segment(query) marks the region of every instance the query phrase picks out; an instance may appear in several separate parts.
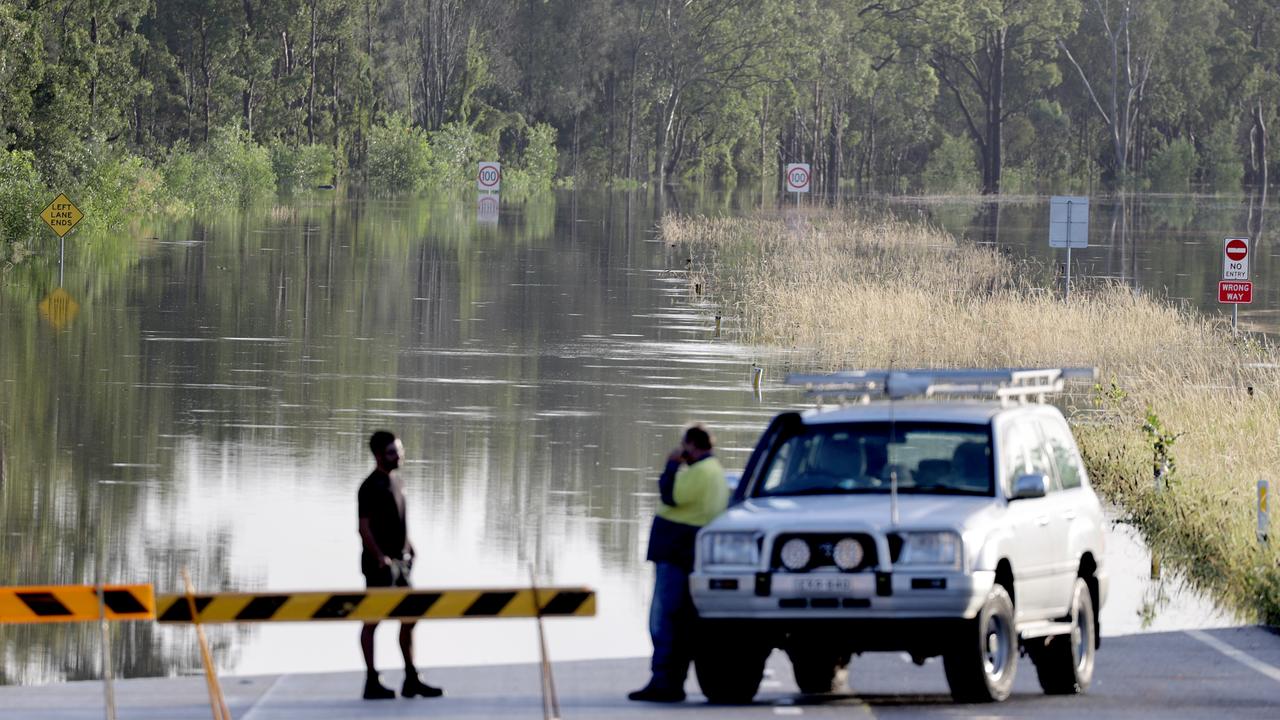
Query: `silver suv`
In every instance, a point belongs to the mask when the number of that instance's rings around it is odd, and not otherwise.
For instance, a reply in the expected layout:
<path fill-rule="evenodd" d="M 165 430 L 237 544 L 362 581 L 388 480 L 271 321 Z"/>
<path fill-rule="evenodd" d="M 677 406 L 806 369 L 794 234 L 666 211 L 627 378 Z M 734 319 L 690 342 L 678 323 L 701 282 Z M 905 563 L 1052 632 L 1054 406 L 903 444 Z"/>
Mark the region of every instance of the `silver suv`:
<path fill-rule="evenodd" d="M 843 684 L 852 654 L 874 651 L 908 652 L 918 664 L 940 654 L 953 698 L 963 702 L 1001 701 L 1010 694 L 1021 646 L 1032 659 L 1046 694 L 1082 693 L 1090 684 L 1099 637 L 1098 614 L 1108 587 L 1103 556 L 1103 515 L 1062 412 L 1043 401 L 1069 378 L 1095 377 L 1094 369 L 853 372 L 788 378 L 819 396 L 819 409 L 776 416 L 760 439 L 737 485 L 730 510 L 700 531 L 691 591 L 705 630 L 695 661 L 699 685 L 711 702 L 749 702 L 757 692 L 767 655 L 776 647 L 789 653 L 798 687 L 805 693 L 830 692 Z M 821 409 L 822 396 L 859 401 Z M 946 394 L 971 399 L 939 401 Z"/>

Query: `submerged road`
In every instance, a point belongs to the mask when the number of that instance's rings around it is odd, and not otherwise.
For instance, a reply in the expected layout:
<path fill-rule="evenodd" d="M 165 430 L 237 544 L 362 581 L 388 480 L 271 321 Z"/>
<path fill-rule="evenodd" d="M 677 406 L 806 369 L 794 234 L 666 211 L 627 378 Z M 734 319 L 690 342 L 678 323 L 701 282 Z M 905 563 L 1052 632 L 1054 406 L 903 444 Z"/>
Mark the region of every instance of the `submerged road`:
<path fill-rule="evenodd" d="M 854 659 L 850 694 L 830 697 L 807 697 L 797 694 L 785 656 L 775 652 L 757 703 L 744 707 L 719 707 L 705 704 L 691 677 L 687 703 L 671 706 L 630 703 L 624 694 L 645 682 L 648 662 L 639 659 L 558 663 L 554 671 L 564 719 L 679 717 L 712 719 L 765 717 L 861 718 L 972 717 L 995 718 L 1270 718 L 1280 717 L 1280 634 L 1253 626 L 1215 630 L 1158 633 L 1104 638 L 1091 691 L 1085 696 L 1051 697 L 1041 694 L 1030 661 L 1022 659 L 1012 699 L 996 705 L 956 705 L 951 702 L 940 664 L 936 659 L 919 668 L 898 655 L 876 654 Z M 430 682 L 446 687 L 446 698 L 366 702 L 358 699 L 363 674 L 345 673 L 223 678 L 224 691 L 236 720 L 307 720 L 359 718 L 491 718 L 505 720 L 542 718 L 537 665 L 431 669 L 424 674 Z M 174 720 L 211 717 L 202 677 L 132 680 L 116 683 L 120 719 Z M 103 716 L 100 683 L 80 682 L 37 687 L 0 687 L 0 720 L 95 720 Z M 387 672 L 383 682 L 399 684 L 399 673 Z"/>

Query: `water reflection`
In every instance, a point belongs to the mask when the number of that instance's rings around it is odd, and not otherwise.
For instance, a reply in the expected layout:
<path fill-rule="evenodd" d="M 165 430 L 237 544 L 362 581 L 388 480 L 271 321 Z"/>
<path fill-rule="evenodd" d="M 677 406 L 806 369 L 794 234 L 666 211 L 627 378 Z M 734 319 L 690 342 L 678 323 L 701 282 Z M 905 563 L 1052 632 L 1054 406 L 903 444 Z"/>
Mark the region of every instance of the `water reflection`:
<path fill-rule="evenodd" d="M 1253 238 L 1252 271 L 1255 303 L 1239 308 L 1243 328 L 1272 334 L 1280 333 L 1280 320 L 1275 309 L 1280 301 L 1280 284 L 1268 281 L 1280 267 L 1268 230 L 1279 212 L 1264 192 L 1242 196 L 1128 195 L 1090 198 L 1090 248 L 1072 251 L 1072 281 L 1110 281 L 1182 303 L 1209 314 L 1229 316 L 1231 308 L 1217 303 L 1217 284 L 1221 277 L 1223 239 L 1243 235 Z M 907 218 L 923 217 L 949 231 L 973 241 L 990 244 L 1029 260 L 1037 282 L 1055 282 L 1060 286 L 1065 275 L 1065 252 L 1048 247 L 1048 198 L 983 200 L 891 200 L 888 205 Z"/>
<path fill-rule="evenodd" d="M 723 195 L 657 199 L 617 192 L 605 195 L 564 194 L 500 203 L 497 225 L 481 217 L 474 197 L 367 201 L 300 201 L 251 215 L 202 218 L 69 245 L 65 286 L 81 305 L 77 319 L 58 332 L 40 319 L 36 305 L 56 287 L 56 250 L 15 269 L 0 290 L 0 585 L 91 582 L 99 576 L 176 591 L 180 567 L 190 565 L 197 587 L 208 590 L 360 587 L 354 492 L 369 468 L 364 442 L 372 429 L 389 426 L 404 437 L 412 535 L 421 553 L 416 582 L 444 586 L 525 582 L 532 563 L 545 581 L 591 584 L 601 591 L 598 619 L 552 623 L 549 636 L 558 659 L 642 655 L 650 649 L 644 621 L 650 571 L 641 560 L 655 495 L 652 475 L 685 422 L 705 419 L 717 434 L 726 466 L 739 468 L 769 416 L 798 398 L 766 381 L 758 397 L 752 387 L 752 363 L 777 369 L 790 359 L 733 344 L 733 317 L 716 322 L 717 304 L 690 288 L 682 254 L 655 237 L 655 219 L 663 206 L 708 213 L 743 212 L 759 197 Z M 1094 247 L 1078 256 L 1091 275 L 1119 274 L 1177 296 L 1204 297 L 1218 267 L 1216 232 L 1250 214 L 1261 228 L 1272 211 L 1198 197 L 1189 214 L 1157 199 L 1107 209 L 1095 216 Z M 354 627 L 339 625 L 214 627 L 215 655 L 235 673 L 359 668 Z M 29 683 L 97 676 L 97 637 L 92 627 L 0 627 L 0 681 Z M 536 648 L 532 626 L 512 623 L 423 623 L 421 664 L 532 661 Z M 1042 205 L 942 205 L 919 208 L 951 228 L 1050 261 Z M 115 664 L 127 676 L 193 672 L 199 665 L 189 630 L 134 623 L 113 627 Z M 1204 252 L 1212 255 L 1192 279 L 1176 272 Z M 379 642 L 388 666 L 396 664 L 394 642 Z M 1260 277 L 1273 262 L 1268 249 L 1253 266 Z"/>

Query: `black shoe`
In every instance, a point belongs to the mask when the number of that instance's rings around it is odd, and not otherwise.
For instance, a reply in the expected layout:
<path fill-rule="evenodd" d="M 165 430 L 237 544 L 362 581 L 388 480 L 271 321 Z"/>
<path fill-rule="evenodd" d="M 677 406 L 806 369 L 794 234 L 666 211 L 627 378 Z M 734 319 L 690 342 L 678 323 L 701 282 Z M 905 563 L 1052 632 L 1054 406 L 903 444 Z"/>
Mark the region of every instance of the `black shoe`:
<path fill-rule="evenodd" d="M 392 699 L 396 697 L 395 692 L 387 687 L 381 685 L 376 677 L 367 678 L 363 694 L 363 699 L 368 700 Z"/>
<path fill-rule="evenodd" d="M 627 698 L 632 701 L 663 703 L 677 703 L 686 701 L 686 695 L 683 689 L 676 688 L 672 689 L 658 687 L 650 683 L 641 689 L 630 693 Z"/>
<path fill-rule="evenodd" d="M 431 686 L 424 683 L 415 674 L 407 676 L 401 691 L 401 695 L 406 698 L 418 697 L 429 698 L 441 697 L 444 693 L 441 688 Z"/>

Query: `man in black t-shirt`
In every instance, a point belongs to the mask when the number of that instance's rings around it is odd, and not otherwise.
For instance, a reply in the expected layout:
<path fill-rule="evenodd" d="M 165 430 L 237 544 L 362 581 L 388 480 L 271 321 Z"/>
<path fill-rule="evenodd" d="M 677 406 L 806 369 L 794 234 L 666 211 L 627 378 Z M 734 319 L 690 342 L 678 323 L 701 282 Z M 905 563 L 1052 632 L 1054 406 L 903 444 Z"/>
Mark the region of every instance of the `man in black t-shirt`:
<path fill-rule="evenodd" d="M 361 485 L 358 494 L 359 533 L 363 544 L 361 567 L 368 587 L 409 587 L 409 575 L 416 552 L 407 535 L 406 505 L 401 478 L 392 474 L 399 466 L 404 451 L 401 442 L 391 432 L 377 431 L 370 438 L 370 448 L 375 458 L 376 468 Z M 421 682 L 413 662 L 412 634 L 414 622 L 401 622 L 400 645 L 405 665 L 405 678 L 402 690 L 403 697 L 439 697 L 444 691 Z M 368 699 L 388 699 L 396 697 L 394 691 L 381 685 L 374 664 L 374 633 L 377 623 L 367 623 L 362 627 L 361 644 L 367 670 L 367 675 L 363 698 Z"/>

